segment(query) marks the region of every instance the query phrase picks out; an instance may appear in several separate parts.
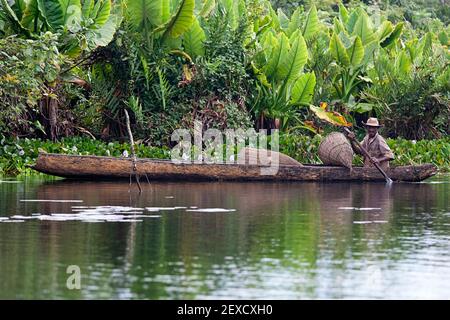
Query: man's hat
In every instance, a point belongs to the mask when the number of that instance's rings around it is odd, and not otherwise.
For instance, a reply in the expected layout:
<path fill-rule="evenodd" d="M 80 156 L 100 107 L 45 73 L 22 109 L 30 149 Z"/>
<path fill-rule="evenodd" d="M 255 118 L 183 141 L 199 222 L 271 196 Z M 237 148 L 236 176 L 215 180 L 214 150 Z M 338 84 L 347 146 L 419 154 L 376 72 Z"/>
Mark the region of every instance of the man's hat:
<path fill-rule="evenodd" d="M 369 118 L 366 123 L 362 122 L 365 126 L 377 127 L 381 127 L 381 125 L 379 123 L 377 118 Z"/>

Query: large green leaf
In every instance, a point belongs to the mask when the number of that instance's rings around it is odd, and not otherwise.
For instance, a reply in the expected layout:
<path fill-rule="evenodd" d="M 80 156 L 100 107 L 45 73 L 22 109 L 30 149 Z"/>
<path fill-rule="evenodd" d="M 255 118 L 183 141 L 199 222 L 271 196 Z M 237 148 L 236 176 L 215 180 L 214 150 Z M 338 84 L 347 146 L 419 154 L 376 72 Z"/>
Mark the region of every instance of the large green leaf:
<path fill-rule="evenodd" d="M 86 19 L 90 17 L 90 12 L 93 10 L 94 6 L 94 0 L 83 0 L 82 3 L 82 15 L 84 19 Z"/>
<path fill-rule="evenodd" d="M 193 58 L 197 56 L 201 56 L 204 55 L 205 48 L 203 43 L 206 38 L 205 33 L 201 27 L 198 20 L 196 18 L 191 27 L 188 31 L 184 33 L 183 38 L 183 44 L 185 52 Z"/>
<path fill-rule="evenodd" d="M 278 20 L 282 29 L 287 30 L 289 25 L 289 19 L 280 7 L 277 11 Z"/>
<path fill-rule="evenodd" d="M 346 27 L 349 34 L 352 34 L 356 23 L 359 17 L 359 12 L 356 8 L 355 10 L 353 10 L 349 16 L 347 21 L 346 23 Z"/>
<path fill-rule="evenodd" d="M 394 28 L 391 22 L 389 21 L 384 21 L 379 28 L 378 32 L 377 30 L 378 41 L 381 42 L 382 42 L 393 32 Z"/>
<path fill-rule="evenodd" d="M 359 17 L 354 27 L 352 34 L 360 37 L 363 45 L 365 45 L 375 40 L 376 39 L 376 35 L 372 29 L 369 17 L 368 18 L 367 14 L 363 13 Z"/>
<path fill-rule="evenodd" d="M 107 46 L 113 39 L 114 35 L 117 30 L 119 25 L 122 18 L 118 15 L 109 15 L 108 20 L 99 28 L 94 30 L 94 37 L 89 40 L 91 40 L 90 47 L 91 45 L 91 50 L 97 47 L 102 46 Z"/>
<path fill-rule="evenodd" d="M 289 36 L 291 36 L 294 32 L 300 28 L 301 21 L 301 17 L 300 16 L 302 12 L 302 7 L 298 7 L 291 16 L 288 26 L 288 27 L 286 30 L 286 34 Z"/>
<path fill-rule="evenodd" d="M 9 21 L 10 25 L 15 32 L 23 34 L 29 36 L 31 35 L 28 29 L 26 29 L 18 18 L 16 14 L 9 5 L 7 1 L 5 0 L 0 0 L 1 2 L 0 1 L 2 8 L 2 12 L 6 21 Z"/>
<path fill-rule="evenodd" d="M 349 15 L 347 10 L 343 4 L 341 3 L 339 3 L 339 17 L 342 23 L 346 24 L 347 23 L 349 19 Z"/>
<path fill-rule="evenodd" d="M 21 22 L 24 27 L 37 33 L 39 29 L 38 21 L 40 13 L 38 7 L 38 5 L 37 0 L 31 0 L 28 4 L 22 17 L 22 21 Z"/>
<path fill-rule="evenodd" d="M 334 59 L 340 64 L 344 66 L 348 66 L 350 64 L 350 60 L 345 47 L 344 46 L 339 36 L 334 33 L 330 41 L 329 49 Z"/>
<path fill-rule="evenodd" d="M 260 42 L 261 44 L 261 50 L 255 54 L 255 62 L 256 60 L 258 66 L 267 66 L 273 53 L 275 48 L 277 47 L 278 41 L 275 37 L 272 32 L 267 32 L 261 36 Z"/>
<path fill-rule="evenodd" d="M 428 57 L 432 51 L 432 38 L 433 36 L 431 32 L 428 32 L 420 41 L 420 49 L 423 57 Z"/>
<path fill-rule="evenodd" d="M 111 8 L 111 0 L 97 0 L 97 2 L 91 14 L 91 18 L 93 19 L 94 23 L 97 27 L 100 27 L 104 25 L 108 20 L 110 16 Z"/>
<path fill-rule="evenodd" d="M 407 41 L 405 46 L 408 51 L 409 56 L 411 61 L 414 61 L 419 58 L 421 54 L 420 49 L 419 42 L 417 38 L 414 38 Z"/>
<path fill-rule="evenodd" d="M 312 99 L 314 94 L 314 90 L 316 83 L 316 78 L 314 72 L 310 72 L 302 75 L 297 79 L 293 86 L 291 90 L 291 103 L 296 104 L 309 105 Z"/>
<path fill-rule="evenodd" d="M 191 28 L 194 18 L 195 0 L 181 0 L 178 8 L 175 13 L 171 18 L 162 28 L 157 28 L 159 29 L 154 31 L 164 30 L 163 38 L 169 36 L 172 38 L 177 38 L 181 36 L 185 32 Z"/>
<path fill-rule="evenodd" d="M 397 68 L 401 73 L 405 75 L 409 73 L 411 69 L 411 61 L 409 56 L 402 50 L 398 56 L 397 59 L 396 64 Z"/>
<path fill-rule="evenodd" d="M 270 43 L 276 43 L 273 49 L 268 63 L 265 69 L 265 73 L 269 79 L 272 79 L 276 73 L 282 60 L 282 56 L 286 54 L 289 49 L 289 40 L 284 33 L 280 33 L 278 39 L 274 37 L 270 38 L 273 42 Z"/>
<path fill-rule="evenodd" d="M 272 87 L 271 86 L 267 79 L 267 76 L 263 73 L 259 68 L 258 69 L 252 61 L 251 64 L 253 71 L 257 78 L 261 83 L 263 85 L 268 88 Z"/>
<path fill-rule="evenodd" d="M 339 39 L 341 40 L 345 48 L 349 48 L 353 44 L 354 38 L 352 38 L 344 31 L 338 34 Z"/>
<path fill-rule="evenodd" d="M 208 17 L 210 13 L 211 13 L 214 8 L 216 4 L 215 0 L 204 0 L 204 2 L 201 10 L 199 13 L 200 16 L 204 18 Z"/>
<path fill-rule="evenodd" d="M 375 51 L 379 48 L 379 44 L 377 39 L 376 39 L 371 42 L 365 45 L 364 46 L 364 57 L 361 63 L 362 65 L 366 65 L 371 61 L 373 60 Z"/>
<path fill-rule="evenodd" d="M 225 10 L 225 16 L 227 21 L 233 30 L 234 30 L 238 27 L 239 23 L 241 9 L 241 1 L 239 0 L 220 0 L 220 1 L 222 5 Z"/>
<path fill-rule="evenodd" d="M 78 23 L 81 18 L 81 9 L 82 9 L 80 0 L 37 0 L 38 8 L 43 18 L 49 27 L 54 30 L 61 29 L 67 26 L 71 26 Z"/>
<path fill-rule="evenodd" d="M 37 0 L 38 4 L 38 7 L 40 11 L 42 16 L 49 27 L 54 30 L 59 28 L 64 25 L 65 21 L 65 12 L 59 0 Z"/>
<path fill-rule="evenodd" d="M 15 13 L 19 21 L 20 20 L 21 20 L 25 12 L 27 4 L 27 1 L 23 0 L 15 0 L 13 5 L 11 7 Z"/>
<path fill-rule="evenodd" d="M 63 16 L 64 21 L 63 25 L 59 26 L 62 28 L 66 27 L 64 26 L 78 28 L 78 26 L 81 20 L 81 9 L 82 9 L 80 0 L 60 0 L 60 3 L 62 7 L 64 18 Z M 108 2 L 111 0 L 107 0 Z"/>
<path fill-rule="evenodd" d="M 161 24 L 162 22 L 163 2 L 167 0 L 132 0 L 127 2 L 127 12 L 128 20 L 136 31 L 142 31 L 151 32 L 152 28 Z"/>
<path fill-rule="evenodd" d="M 305 39 L 309 39 L 315 35 L 316 35 L 319 30 L 319 21 L 316 8 L 314 4 L 310 9 L 307 14 L 306 20 L 303 26 L 302 31 L 303 36 Z"/>
<path fill-rule="evenodd" d="M 160 24 L 163 24 L 167 22 L 170 18 L 171 12 L 171 7 L 172 1 L 170 0 L 161 0 L 161 20 Z"/>
<path fill-rule="evenodd" d="M 337 34 L 344 33 L 348 34 L 347 33 L 347 31 L 341 21 L 335 17 L 333 20 L 333 32 Z"/>
<path fill-rule="evenodd" d="M 270 17 L 272 21 L 273 29 L 277 31 L 281 30 L 280 29 L 280 22 L 277 14 L 270 4 L 269 2 L 268 7 L 268 9 Z"/>
<path fill-rule="evenodd" d="M 280 63 L 277 72 L 277 78 L 288 82 L 297 78 L 301 72 L 308 59 L 308 53 L 306 44 L 304 39 L 300 32 L 296 31 L 289 40 L 290 44 L 290 48 L 288 52 L 284 51 L 282 54 Z"/>
<path fill-rule="evenodd" d="M 351 47 L 347 49 L 347 52 L 351 65 L 355 67 L 359 65 L 363 59 L 364 55 L 364 47 L 363 47 L 361 39 L 357 36 L 354 41 L 353 45 Z"/>
<path fill-rule="evenodd" d="M 403 28 L 404 23 L 403 22 L 397 24 L 391 34 L 380 44 L 383 48 L 388 46 L 395 42 L 400 36 Z"/>

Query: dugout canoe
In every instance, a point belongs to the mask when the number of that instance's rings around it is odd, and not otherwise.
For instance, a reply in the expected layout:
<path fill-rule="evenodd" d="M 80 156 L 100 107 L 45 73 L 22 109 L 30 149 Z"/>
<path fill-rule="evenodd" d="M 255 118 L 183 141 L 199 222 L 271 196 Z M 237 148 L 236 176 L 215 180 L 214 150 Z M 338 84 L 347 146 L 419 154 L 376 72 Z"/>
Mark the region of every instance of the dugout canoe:
<path fill-rule="evenodd" d="M 280 165 L 276 175 L 261 175 L 262 166 L 258 165 L 223 164 L 176 164 L 169 160 L 137 159 L 136 165 L 138 174 L 144 179 L 146 175 L 150 180 L 185 181 L 275 181 L 279 182 L 284 181 L 386 181 L 376 168 L 354 167 L 351 171 L 344 167 L 319 165 Z M 91 156 L 83 156 L 56 154 L 40 153 L 35 165 L 31 166 L 35 170 L 50 175 L 74 179 L 106 180 L 129 179 L 132 172 L 132 160 L 128 158 L 122 158 Z M 437 167 L 432 164 L 422 164 L 424 165 L 391 167 L 386 173 L 395 181 L 419 182 L 437 174 Z"/>

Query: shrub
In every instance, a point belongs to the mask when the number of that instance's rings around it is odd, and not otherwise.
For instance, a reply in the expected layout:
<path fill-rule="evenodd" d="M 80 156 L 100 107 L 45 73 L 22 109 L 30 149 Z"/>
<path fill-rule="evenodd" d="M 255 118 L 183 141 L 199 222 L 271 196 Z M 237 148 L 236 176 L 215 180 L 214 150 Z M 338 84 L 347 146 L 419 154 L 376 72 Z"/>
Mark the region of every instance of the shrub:
<path fill-rule="evenodd" d="M 36 116 L 39 109 L 39 100 L 46 95 L 51 94 L 51 90 L 47 87 L 47 83 L 55 82 L 60 70 L 61 58 L 57 49 L 56 36 L 50 33 L 46 33 L 38 40 L 27 40 L 11 36 L 0 40 L 0 132 L 14 134 L 26 133 L 31 134 L 38 129 L 43 130 Z"/>

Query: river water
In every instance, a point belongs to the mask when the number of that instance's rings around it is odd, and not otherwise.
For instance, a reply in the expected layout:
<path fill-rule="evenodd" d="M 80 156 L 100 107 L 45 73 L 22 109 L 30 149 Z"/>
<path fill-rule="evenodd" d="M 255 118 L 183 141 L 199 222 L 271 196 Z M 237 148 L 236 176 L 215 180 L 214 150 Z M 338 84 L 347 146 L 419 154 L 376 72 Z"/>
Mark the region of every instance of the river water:
<path fill-rule="evenodd" d="M 0 178 L 0 298 L 39 299 L 261 299 L 305 299 L 330 298 L 361 299 L 425 298 L 450 299 L 450 213 L 449 192 L 450 176 L 440 176 L 422 183 L 395 184 L 390 188 L 378 183 L 144 183 L 142 195 L 127 183 L 101 182 L 74 182 L 39 178 L 20 180 Z M 80 289 L 68 289 L 67 282 L 72 273 L 67 273 L 69 266 L 77 266 L 81 272 Z"/>

